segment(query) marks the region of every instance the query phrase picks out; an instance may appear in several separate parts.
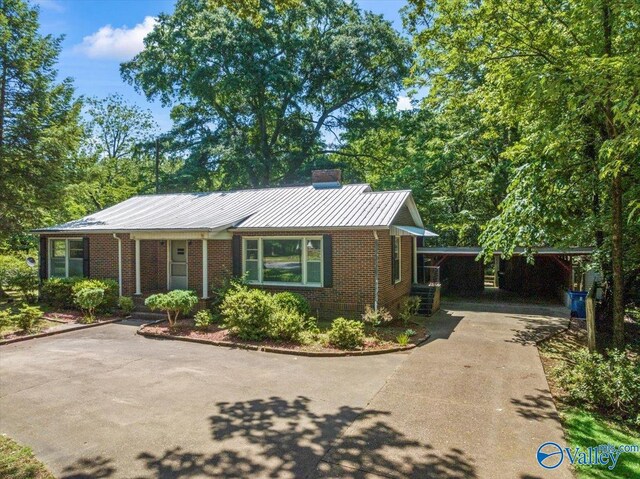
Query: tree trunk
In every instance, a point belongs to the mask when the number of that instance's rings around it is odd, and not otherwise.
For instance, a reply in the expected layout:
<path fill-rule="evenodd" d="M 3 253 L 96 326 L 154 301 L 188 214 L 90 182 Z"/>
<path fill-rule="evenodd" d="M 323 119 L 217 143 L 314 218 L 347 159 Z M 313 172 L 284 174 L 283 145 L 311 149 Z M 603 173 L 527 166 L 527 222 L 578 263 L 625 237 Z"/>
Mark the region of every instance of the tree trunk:
<path fill-rule="evenodd" d="M 622 175 L 619 171 L 613 178 L 612 193 L 612 253 L 613 275 L 613 343 L 614 347 L 621 348 L 624 344 L 624 287 L 623 264 L 623 229 L 622 206 Z"/>

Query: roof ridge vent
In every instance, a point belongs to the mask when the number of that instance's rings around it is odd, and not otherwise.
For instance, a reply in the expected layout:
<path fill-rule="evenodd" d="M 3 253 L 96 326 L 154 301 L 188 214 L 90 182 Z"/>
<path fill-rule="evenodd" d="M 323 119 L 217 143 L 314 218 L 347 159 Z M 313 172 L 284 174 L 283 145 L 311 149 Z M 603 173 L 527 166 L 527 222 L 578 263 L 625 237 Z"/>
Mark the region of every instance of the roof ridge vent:
<path fill-rule="evenodd" d="M 325 169 L 321 170 L 312 170 L 312 186 L 317 189 L 341 188 L 341 179 L 342 173 L 340 169 Z"/>

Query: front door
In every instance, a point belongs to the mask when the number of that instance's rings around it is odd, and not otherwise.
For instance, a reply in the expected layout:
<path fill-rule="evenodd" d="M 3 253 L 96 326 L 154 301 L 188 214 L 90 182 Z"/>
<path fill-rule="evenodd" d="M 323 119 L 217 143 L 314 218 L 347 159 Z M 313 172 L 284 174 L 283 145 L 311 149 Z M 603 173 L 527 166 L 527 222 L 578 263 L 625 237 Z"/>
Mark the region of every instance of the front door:
<path fill-rule="evenodd" d="M 184 240 L 171 240 L 170 244 L 169 271 L 170 276 L 169 281 L 169 290 L 182 289 L 187 289 L 187 242 Z"/>

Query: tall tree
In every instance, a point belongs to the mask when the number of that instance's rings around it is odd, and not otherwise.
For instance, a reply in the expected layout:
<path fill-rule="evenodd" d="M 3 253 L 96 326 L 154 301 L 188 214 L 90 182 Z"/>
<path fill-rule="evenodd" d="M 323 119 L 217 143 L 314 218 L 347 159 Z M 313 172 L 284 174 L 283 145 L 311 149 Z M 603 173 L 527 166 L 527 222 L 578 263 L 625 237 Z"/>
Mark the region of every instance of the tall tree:
<path fill-rule="evenodd" d="M 69 79 L 57 84 L 55 66 L 60 50 L 61 39 L 39 35 L 38 30 L 38 9 L 30 6 L 25 0 L 0 0 L 0 237 L 4 238 L 37 225 L 49 210 L 56 210 L 62 199 L 60 193 L 65 186 L 66 166 L 76 150 L 81 131 L 79 123 L 80 103 L 72 98 L 74 91 Z"/>
<path fill-rule="evenodd" d="M 255 187 L 296 180 L 307 165 L 326 154 L 326 139 L 330 132 L 339 130 L 350 115 L 378 104 L 395 101 L 395 94 L 408 70 L 411 53 L 410 45 L 381 17 L 362 11 L 353 3 L 342 0 L 310 0 L 301 8 L 277 9 L 271 1 L 260 0 L 260 24 L 225 7 L 206 0 L 179 0 L 172 15 L 161 15 L 155 28 L 145 39 L 145 49 L 121 69 L 124 78 L 133 83 L 150 98 L 159 98 L 163 103 L 172 105 L 177 137 L 188 145 L 187 165 L 196 163 L 208 173 L 215 172 L 222 185 L 231 186 L 251 185 Z"/>
<path fill-rule="evenodd" d="M 518 245 L 534 247 L 546 244 L 593 241 L 598 246 L 612 290 L 614 343 L 621 346 L 623 339 L 624 311 L 623 275 L 625 208 L 630 199 L 624 192 L 634 190 L 638 180 L 640 133 L 640 7 L 636 0 L 437 0 L 412 0 L 406 16 L 412 30 L 422 64 L 429 73 L 430 95 L 447 95 L 456 90 L 476 105 L 485 121 L 516 130 L 519 139 L 502 154 L 516 164 L 517 170 L 499 215 L 490 223 L 481 240 L 487 248 L 511 251 Z M 462 74 L 471 67 L 482 73 L 482 82 L 471 82 Z"/>

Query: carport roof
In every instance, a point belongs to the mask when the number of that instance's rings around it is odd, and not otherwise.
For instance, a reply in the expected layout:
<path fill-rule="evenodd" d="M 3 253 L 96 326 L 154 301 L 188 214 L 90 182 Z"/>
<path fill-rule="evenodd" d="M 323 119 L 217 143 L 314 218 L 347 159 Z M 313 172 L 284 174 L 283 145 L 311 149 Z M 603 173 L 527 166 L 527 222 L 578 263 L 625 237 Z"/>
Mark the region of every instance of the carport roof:
<path fill-rule="evenodd" d="M 519 247 L 514 250 L 513 255 L 524 255 L 530 252 L 534 255 L 557 255 L 570 256 L 589 255 L 593 253 L 594 249 L 593 247 L 554 248 L 548 247 L 533 248 L 526 250 L 525 248 Z M 431 255 L 471 256 L 476 256 L 481 253 L 482 248 L 478 247 L 419 247 L 416 253 Z M 502 254 L 501 250 L 496 250 L 493 254 L 498 255 Z"/>

